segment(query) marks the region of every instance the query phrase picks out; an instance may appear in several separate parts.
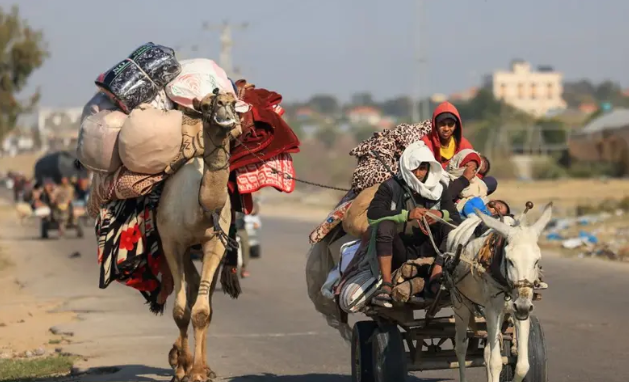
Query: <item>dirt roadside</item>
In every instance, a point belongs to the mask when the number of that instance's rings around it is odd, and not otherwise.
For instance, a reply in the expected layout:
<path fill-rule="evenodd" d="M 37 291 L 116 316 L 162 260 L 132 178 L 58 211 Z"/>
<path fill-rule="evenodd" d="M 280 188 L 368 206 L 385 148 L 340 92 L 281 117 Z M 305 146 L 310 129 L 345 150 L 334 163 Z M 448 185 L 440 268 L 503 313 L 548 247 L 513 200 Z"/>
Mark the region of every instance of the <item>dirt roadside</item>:
<path fill-rule="evenodd" d="M 10 240 L 17 229 L 13 207 L 0 200 L 0 330 L 0 359 L 27 358 L 48 355 L 61 352 L 60 345 L 67 343 L 69 339 L 59 334 L 54 334 L 50 329 L 58 325 L 68 323 L 76 319 L 76 315 L 71 312 L 61 312 L 54 311 L 62 304 L 63 300 L 49 299 L 43 300 L 34 296 L 30 291 L 23 278 L 24 273 L 34 268 L 24 263 L 24 257 L 20 255 L 20 248 L 19 241 Z"/>

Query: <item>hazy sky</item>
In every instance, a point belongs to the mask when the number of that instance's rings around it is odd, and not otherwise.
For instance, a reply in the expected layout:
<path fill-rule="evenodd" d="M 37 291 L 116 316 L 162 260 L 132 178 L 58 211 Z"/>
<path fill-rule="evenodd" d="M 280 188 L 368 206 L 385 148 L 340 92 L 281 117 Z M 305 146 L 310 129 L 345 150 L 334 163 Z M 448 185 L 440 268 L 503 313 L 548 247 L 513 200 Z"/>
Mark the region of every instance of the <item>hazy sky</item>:
<path fill-rule="evenodd" d="M 246 78 L 259 86 L 280 92 L 287 101 L 304 100 L 316 93 L 329 93 L 345 100 L 354 92 L 371 91 L 378 100 L 412 92 L 415 69 L 413 48 L 416 42 L 418 14 L 415 0 L 241 0 L 237 1 L 199 0 L 111 0 L 107 2 L 92 0 L 0 0 L 2 8 L 19 2 L 22 15 L 34 27 L 43 29 L 51 51 L 51 57 L 31 78 L 29 89 L 41 86 L 43 94 L 41 106 L 81 107 L 95 91 L 94 79 L 147 40 L 170 46 L 199 44 L 202 50 L 197 55 L 218 60 L 219 37 L 217 32 L 202 31 L 202 22 L 220 23 L 224 18 L 236 23 L 250 22 L 247 31 L 234 33 L 234 63 L 241 66 Z M 629 1 L 613 0 L 528 0 L 425 0 L 428 64 L 428 80 L 423 94 L 450 93 L 478 84 L 482 75 L 498 68 L 507 68 L 512 58 L 523 58 L 535 65 L 548 64 L 565 73 L 566 79 L 589 78 L 595 81 L 613 79 L 629 87 L 629 52 L 627 48 Z"/>

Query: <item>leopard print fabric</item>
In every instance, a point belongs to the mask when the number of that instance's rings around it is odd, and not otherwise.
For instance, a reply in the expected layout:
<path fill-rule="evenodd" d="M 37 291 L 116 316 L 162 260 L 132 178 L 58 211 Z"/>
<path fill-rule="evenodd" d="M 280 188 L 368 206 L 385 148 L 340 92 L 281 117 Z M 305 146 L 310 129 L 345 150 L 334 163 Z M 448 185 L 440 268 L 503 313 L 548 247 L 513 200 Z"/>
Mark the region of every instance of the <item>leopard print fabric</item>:
<path fill-rule="evenodd" d="M 373 150 L 379 152 L 380 156 L 395 174 L 398 170 L 398 162 L 401 155 L 407 146 L 420 140 L 424 136 L 430 133 L 432 126 L 431 120 L 426 120 L 417 124 L 401 124 L 392 129 L 389 129 L 377 132 L 370 138 L 364 141 L 355 148 L 350 151 L 350 155 L 358 158 L 358 164 L 352 175 L 351 187 L 357 193 L 376 184 L 382 183 L 392 176 L 386 169 L 384 165 L 370 152 Z"/>

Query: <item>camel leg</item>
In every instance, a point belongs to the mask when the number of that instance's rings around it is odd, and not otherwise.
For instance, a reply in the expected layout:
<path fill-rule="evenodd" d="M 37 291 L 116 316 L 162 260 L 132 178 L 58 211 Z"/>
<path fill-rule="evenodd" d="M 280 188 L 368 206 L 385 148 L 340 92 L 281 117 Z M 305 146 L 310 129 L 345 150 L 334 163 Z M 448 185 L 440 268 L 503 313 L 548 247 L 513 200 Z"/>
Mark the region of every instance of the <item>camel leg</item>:
<path fill-rule="evenodd" d="M 216 378 L 216 374 L 215 374 L 207 363 L 207 347 L 206 343 L 207 339 L 207 333 L 203 338 L 202 349 L 203 353 L 202 358 L 205 363 L 206 374 L 209 379 L 213 379 Z M 211 287 L 209 296 L 209 300 L 210 308 L 212 305 L 212 300 L 217 282 L 219 279 L 219 274 L 220 273 L 216 272 Z M 211 323 L 213 314 L 213 310 L 211 308 L 210 311 L 208 323 L 208 328 Z"/>
<path fill-rule="evenodd" d="M 461 306 L 457 307 L 457 306 L 454 307 L 455 321 L 455 351 L 459 367 L 460 382 L 466 382 L 466 355 L 468 348 L 469 339 L 467 337 L 468 324 L 473 313 L 464 305 L 460 304 Z"/>
<path fill-rule="evenodd" d="M 515 324 L 518 340 L 517 346 L 518 348 L 518 355 L 513 382 L 522 382 L 530 368 L 528 356 L 528 343 L 530 327 L 530 318 L 523 321 L 515 320 Z"/>
<path fill-rule="evenodd" d="M 212 312 L 210 304 L 210 295 L 216 274 L 226 250 L 225 245 L 215 236 L 212 229 L 207 232 L 213 236 L 209 239 L 202 243 L 203 249 L 203 268 L 201 274 L 201 280 L 197 299 L 192 310 L 192 323 L 194 331 L 195 342 L 194 363 L 190 373 L 190 382 L 205 382 L 211 372 L 207 366 L 205 358 L 205 347 L 206 343 L 205 339 Z M 227 234 L 230 223 L 230 206 L 226 205 L 223 209 L 220 218 L 220 225 L 223 231 Z"/>
<path fill-rule="evenodd" d="M 188 296 L 187 294 L 188 302 L 188 306 L 191 312 L 192 311 L 193 305 L 197 298 L 201 279 L 201 277 L 190 256 L 188 251 L 184 262 L 184 268 L 186 275 Z M 206 373 L 209 379 L 216 378 L 216 375 L 206 363 Z M 208 336 L 203 337 L 203 360 L 206 361 L 207 357 L 205 353 L 206 349 L 205 342 Z M 211 300 L 216 282 L 219 277 L 215 277 L 210 293 L 210 307 L 211 305 Z M 210 321 L 211 323 L 212 310 L 210 313 Z"/>
<path fill-rule="evenodd" d="M 164 253 L 168 263 L 173 279 L 175 294 L 175 301 L 173 309 L 173 317 L 175 322 L 179 329 L 180 333 L 168 355 L 169 363 L 174 370 L 175 374 L 173 381 L 181 381 L 186 375 L 192 364 L 192 358 L 189 351 L 188 338 L 187 334 L 189 323 L 191 318 L 190 311 L 187 306 L 187 299 L 185 287 L 185 275 L 183 271 L 183 255 L 184 249 L 176 244 L 169 244 L 167 240 L 163 240 L 163 245 Z"/>

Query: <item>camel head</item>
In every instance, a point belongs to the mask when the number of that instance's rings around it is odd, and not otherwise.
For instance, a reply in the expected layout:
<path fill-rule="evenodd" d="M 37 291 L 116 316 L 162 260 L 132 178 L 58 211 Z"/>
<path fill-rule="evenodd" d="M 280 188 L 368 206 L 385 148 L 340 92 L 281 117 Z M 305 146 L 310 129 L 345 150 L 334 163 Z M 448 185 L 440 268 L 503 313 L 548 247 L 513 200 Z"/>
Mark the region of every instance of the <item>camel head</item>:
<path fill-rule="evenodd" d="M 240 126 L 240 118 L 235 109 L 237 100 L 236 96 L 232 93 L 216 92 L 209 94 L 200 100 L 194 98 L 193 105 L 194 109 L 201 113 L 204 121 L 204 129 L 227 134 Z"/>

